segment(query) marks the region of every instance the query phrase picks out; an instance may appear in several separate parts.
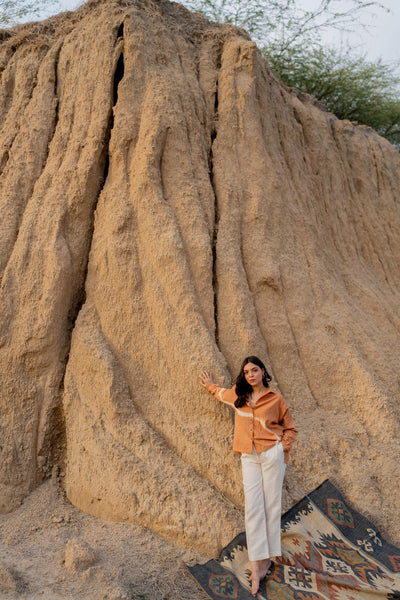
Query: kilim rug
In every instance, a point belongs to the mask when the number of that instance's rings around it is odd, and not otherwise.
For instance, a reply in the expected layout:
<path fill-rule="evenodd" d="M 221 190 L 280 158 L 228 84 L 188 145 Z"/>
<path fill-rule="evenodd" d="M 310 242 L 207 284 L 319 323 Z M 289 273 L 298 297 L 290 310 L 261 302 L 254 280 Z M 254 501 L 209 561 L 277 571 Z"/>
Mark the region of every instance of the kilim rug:
<path fill-rule="evenodd" d="M 384 540 L 375 526 L 366 518 L 352 509 L 346 502 L 339 491 L 330 481 L 328 479 L 282 516 L 282 557 L 275 562 L 272 574 L 262 582 L 258 597 L 270 600 L 379 600 L 383 599 L 400 600 L 400 550 Z M 251 600 L 249 579 L 250 573 L 245 533 L 241 533 L 222 551 L 218 560 L 211 560 L 205 564 L 187 568 L 213 600 L 230 599 Z"/>

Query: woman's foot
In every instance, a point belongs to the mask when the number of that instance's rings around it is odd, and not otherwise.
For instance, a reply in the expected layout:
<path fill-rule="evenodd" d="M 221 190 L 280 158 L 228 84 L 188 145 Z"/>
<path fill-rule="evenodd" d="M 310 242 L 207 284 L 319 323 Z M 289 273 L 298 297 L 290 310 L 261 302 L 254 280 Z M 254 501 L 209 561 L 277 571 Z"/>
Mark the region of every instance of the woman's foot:
<path fill-rule="evenodd" d="M 254 597 L 257 594 L 260 586 L 260 583 L 264 578 L 267 574 L 271 566 L 272 561 L 269 559 L 263 559 L 263 560 L 251 562 L 252 571 L 250 576 L 251 588 L 251 592 Z"/>

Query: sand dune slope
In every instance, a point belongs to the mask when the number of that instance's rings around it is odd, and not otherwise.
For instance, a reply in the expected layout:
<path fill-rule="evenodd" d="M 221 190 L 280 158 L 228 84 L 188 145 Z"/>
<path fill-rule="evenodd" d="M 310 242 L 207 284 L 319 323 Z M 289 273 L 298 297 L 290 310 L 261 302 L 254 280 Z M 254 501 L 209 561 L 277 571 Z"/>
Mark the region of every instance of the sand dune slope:
<path fill-rule="evenodd" d="M 243 527 L 240 464 L 232 452 L 232 415 L 198 386 L 198 371 L 208 367 L 221 384 L 230 385 L 244 355 L 256 353 L 265 360 L 293 412 L 300 433 L 286 477 L 284 503 L 285 508 L 330 476 L 354 505 L 399 542 L 399 489 L 400 297 L 400 154 L 374 132 L 324 112 L 312 99 L 287 89 L 279 82 L 246 34 L 232 27 L 215 25 L 167 0 L 103 0 L 90 2 L 75 12 L 4 32 L 0 48 L 1 87 L 0 204 L 0 348 L 1 426 L 0 499 L 1 512 L 11 511 L 58 466 L 70 501 L 93 516 L 143 525 L 188 547 L 215 552 Z"/>

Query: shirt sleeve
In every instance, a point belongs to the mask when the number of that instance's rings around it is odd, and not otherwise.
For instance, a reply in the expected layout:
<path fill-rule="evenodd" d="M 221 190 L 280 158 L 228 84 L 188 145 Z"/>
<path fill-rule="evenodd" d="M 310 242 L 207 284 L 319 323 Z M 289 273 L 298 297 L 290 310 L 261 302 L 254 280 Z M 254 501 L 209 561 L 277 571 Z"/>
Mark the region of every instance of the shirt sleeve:
<path fill-rule="evenodd" d="M 283 446 L 284 450 L 288 452 L 291 448 L 291 447 L 297 436 L 298 432 L 295 427 L 294 421 L 287 405 L 282 397 L 280 407 L 280 423 L 283 428 L 283 433 L 281 441 Z"/>
<path fill-rule="evenodd" d="M 234 403 L 237 397 L 235 390 L 235 386 L 230 389 L 222 388 L 217 384 L 213 383 L 206 389 L 211 393 L 221 402 L 230 406 L 234 409 Z"/>

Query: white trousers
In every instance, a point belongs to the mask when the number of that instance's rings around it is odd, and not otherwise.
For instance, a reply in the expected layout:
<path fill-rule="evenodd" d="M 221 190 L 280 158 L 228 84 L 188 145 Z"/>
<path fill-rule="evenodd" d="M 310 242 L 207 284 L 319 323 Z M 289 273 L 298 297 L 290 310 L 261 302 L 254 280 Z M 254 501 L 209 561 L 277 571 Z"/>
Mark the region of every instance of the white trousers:
<path fill-rule="evenodd" d="M 245 501 L 245 523 L 248 553 L 250 562 L 281 555 L 281 504 L 282 488 L 285 471 L 284 452 L 281 442 L 277 442 L 275 446 L 257 455 L 253 447 L 253 454 L 241 454 L 242 471 Z"/>

